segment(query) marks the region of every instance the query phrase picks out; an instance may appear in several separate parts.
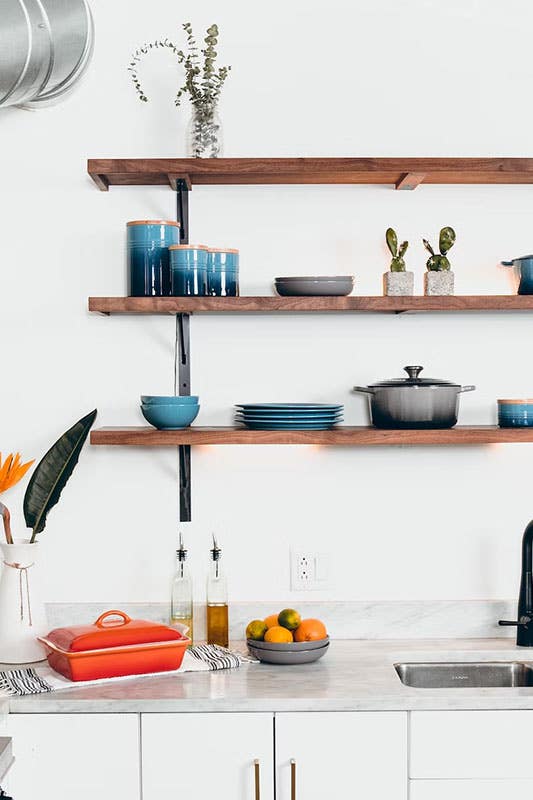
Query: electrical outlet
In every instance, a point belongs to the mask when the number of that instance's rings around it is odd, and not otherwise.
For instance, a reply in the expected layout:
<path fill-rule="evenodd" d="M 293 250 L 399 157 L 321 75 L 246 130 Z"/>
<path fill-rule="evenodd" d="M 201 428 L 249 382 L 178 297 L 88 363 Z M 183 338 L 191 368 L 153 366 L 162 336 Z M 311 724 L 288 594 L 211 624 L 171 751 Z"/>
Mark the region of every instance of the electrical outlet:
<path fill-rule="evenodd" d="M 291 573 L 291 590 L 295 591 L 308 590 L 322 590 L 328 588 L 329 572 L 329 554 L 304 551 L 291 551 L 290 555 Z"/>

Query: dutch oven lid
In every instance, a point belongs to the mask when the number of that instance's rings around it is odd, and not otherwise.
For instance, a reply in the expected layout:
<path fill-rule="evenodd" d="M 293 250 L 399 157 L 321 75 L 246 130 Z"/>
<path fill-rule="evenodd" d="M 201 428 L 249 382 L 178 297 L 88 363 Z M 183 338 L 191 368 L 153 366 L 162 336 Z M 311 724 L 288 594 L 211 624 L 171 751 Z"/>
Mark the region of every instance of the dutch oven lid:
<path fill-rule="evenodd" d="M 403 368 L 409 376 L 405 378 L 398 378 L 377 382 L 369 385 L 369 388 L 384 387 L 395 387 L 418 386 L 422 387 L 437 386 L 450 386 L 457 387 L 460 385 L 453 382 L 439 379 L 429 378 L 420 378 L 419 374 L 424 368 L 421 366 L 407 366 Z"/>

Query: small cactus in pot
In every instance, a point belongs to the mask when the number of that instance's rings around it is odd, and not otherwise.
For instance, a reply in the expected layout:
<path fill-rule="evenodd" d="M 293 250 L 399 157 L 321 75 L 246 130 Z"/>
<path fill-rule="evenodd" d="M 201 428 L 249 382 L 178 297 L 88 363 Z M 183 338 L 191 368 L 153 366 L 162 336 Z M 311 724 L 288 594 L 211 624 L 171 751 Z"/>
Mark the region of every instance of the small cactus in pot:
<path fill-rule="evenodd" d="M 391 272 L 405 272 L 406 268 L 405 261 L 403 257 L 407 251 L 408 245 L 408 241 L 403 241 L 398 248 L 398 238 L 394 229 L 388 228 L 386 232 L 386 241 L 392 256 L 390 268 Z"/>
<path fill-rule="evenodd" d="M 454 229 L 448 226 L 442 228 L 439 235 L 439 253 L 436 253 L 430 243 L 425 239 L 422 240 L 425 248 L 430 253 L 430 257 L 426 263 L 427 271 L 425 275 L 425 295 L 453 295 L 454 291 L 454 276 L 447 254 L 456 241 L 456 235 Z"/>
<path fill-rule="evenodd" d="M 390 296 L 402 296 L 413 295 L 414 291 L 414 276 L 412 272 L 406 270 L 406 266 L 404 256 L 408 247 L 408 242 L 404 241 L 398 246 L 398 238 L 395 230 L 389 227 L 386 232 L 385 236 L 387 245 L 392 257 L 389 272 L 385 273 L 383 277 L 384 287 L 384 294 Z"/>
<path fill-rule="evenodd" d="M 423 243 L 426 249 L 431 254 L 426 264 L 428 271 L 449 271 L 451 267 L 449 260 L 446 255 L 455 242 L 456 236 L 455 231 L 450 227 L 445 227 L 441 229 L 439 237 L 439 255 L 435 253 L 430 243 L 424 238 Z"/>

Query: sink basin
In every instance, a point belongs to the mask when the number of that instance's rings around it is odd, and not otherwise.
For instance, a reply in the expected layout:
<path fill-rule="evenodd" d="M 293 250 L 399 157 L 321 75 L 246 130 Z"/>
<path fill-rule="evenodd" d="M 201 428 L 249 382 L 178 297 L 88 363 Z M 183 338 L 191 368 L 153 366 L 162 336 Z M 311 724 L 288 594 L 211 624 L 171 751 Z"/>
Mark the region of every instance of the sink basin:
<path fill-rule="evenodd" d="M 402 683 L 408 686 L 418 688 L 451 688 L 524 687 L 533 686 L 533 664 L 518 662 L 472 662 L 454 663 L 398 663 L 394 665 L 397 673 Z"/>

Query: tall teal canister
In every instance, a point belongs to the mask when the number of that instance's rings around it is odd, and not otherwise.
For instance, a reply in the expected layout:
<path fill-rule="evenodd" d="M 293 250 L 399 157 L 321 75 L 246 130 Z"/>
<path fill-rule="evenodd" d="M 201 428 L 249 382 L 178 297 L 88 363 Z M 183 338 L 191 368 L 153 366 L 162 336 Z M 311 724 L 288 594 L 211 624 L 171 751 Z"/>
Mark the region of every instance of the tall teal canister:
<path fill-rule="evenodd" d="M 180 243 L 180 224 L 174 221 L 152 220 L 142 220 L 127 222 L 127 242 L 129 277 L 129 295 L 142 297 L 149 296 L 167 296 L 171 294 L 171 284 L 169 246 Z"/>
<path fill-rule="evenodd" d="M 208 249 L 205 245 L 177 244 L 170 246 L 171 284 L 171 295 L 176 296 L 205 296 L 207 292 L 207 271 Z"/>
<path fill-rule="evenodd" d="M 239 250 L 231 248 L 209 248 L 207 272 L 208 294 L 211 296 L 239 296 Z"/>

